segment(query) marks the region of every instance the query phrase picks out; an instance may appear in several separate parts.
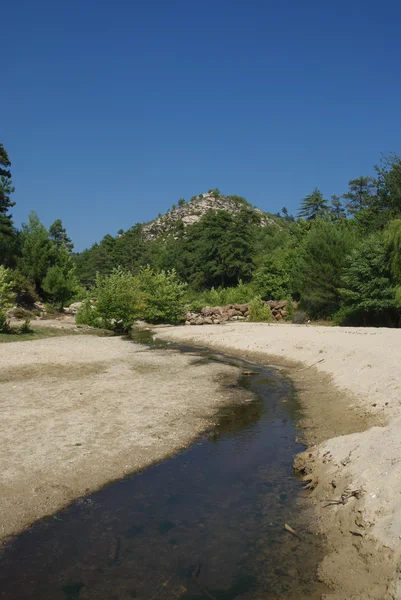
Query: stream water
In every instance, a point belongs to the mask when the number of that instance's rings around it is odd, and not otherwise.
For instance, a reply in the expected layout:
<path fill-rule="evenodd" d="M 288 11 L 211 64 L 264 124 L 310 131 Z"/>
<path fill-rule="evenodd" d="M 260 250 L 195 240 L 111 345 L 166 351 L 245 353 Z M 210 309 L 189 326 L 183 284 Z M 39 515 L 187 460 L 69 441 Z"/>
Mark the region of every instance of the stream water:
<path fill-rule="evenodd" d="M 254 394 L 251 402 L 231 406 L 220 411 L 215 427 L 185 451 L 126 479 L 109 485 L 93 495 L 80 499 L 59 514 L 42 520 L 18 536 L 0 552 L 0 598 L 10 600 L 24 599 L 45 600 L 128 600 L 135 597 L 141 600 L 259 600 L 318 599 L 325 590 L 316 579 L 316 566 L 322 555 L 321 542 L 306 523 L 306 501 L 301 498 L 301 483 L 293 476 L 292 464 L 294 455 L 304 448 L 296 442 L 300 408 L 291 383 L 274 368 L 264 368 L 198 348 L 194 360 L 228 362 L 255 374 L 239 376 L 236 386 Z M 285 522 L 295 528 L 301 540 L 284 530 Z M 136 341 L 151 343 L 151 338 L 146 334 L 136 334 Z M 194 348 L 174 346 L 184 352 L 194 353 Z M 153 347 L 160 348 L 166 344 L 153 343 Z"/>

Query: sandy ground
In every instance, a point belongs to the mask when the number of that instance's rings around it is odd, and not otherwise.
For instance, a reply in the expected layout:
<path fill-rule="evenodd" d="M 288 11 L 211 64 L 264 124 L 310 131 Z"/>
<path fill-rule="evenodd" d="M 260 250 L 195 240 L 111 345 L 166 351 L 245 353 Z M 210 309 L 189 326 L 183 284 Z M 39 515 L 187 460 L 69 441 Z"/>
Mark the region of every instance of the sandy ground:
<path fill-rule="evenodd" d="M 168 329 L 158 333 L 165 339 L 188 342 L 220 349 L 269 363 L 285 369 L 294 381 L 306 408 L 305 433 L 310 449 L 295 459 L 295 466 L 304 477 L 316 506 L 317 527 L 327 536 L 327 554 L 319 567 L 319 577 L 334 590 L 327 598 L 338 600 L 392 600 L 401 598 L 400 562 L 401 558 L 401 330 L 237 323 L 220 326 L 186 327 Z"/>
<path fill-rule="evenodd" d="M 212 424 L 214 416 L 223 405 L 232 400 L 236 393 L 223 385 L 237 379 L 237 368 L 214 363 L 205 365 L 196 364 L 196 357 L 171 351 L 153 351 L 120 338 L 75 335 L 28 341 L 0 344 L 0 408 L 1 412 L 0 447 L 0 540 L 29 526 L 36 519 L 54 513 L 79 496 L 99 488 L 108 482 L 125 476 L 179 450 Z"/>

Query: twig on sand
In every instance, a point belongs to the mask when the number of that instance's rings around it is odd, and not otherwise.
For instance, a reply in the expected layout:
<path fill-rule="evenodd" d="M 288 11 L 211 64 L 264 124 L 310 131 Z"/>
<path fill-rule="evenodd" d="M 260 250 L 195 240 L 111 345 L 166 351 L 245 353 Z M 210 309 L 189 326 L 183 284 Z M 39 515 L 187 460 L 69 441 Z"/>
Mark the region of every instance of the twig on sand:
<path fill-rule="evenodd" d="M 316 365 L 316 364 L 324 362 L 325 359 L 323 358 L 315 362 L 310 365 L 297 370 L 297 372 L 298 372 L 309 369 Z"/>
<path fill-rule="evenodd" d="M 323 508 L 334 505 L 343 505 L 352 497 L 356 497 L 354 498 L 358 499 L 362 496 L 363 492 L 363 488 L 358 488 L 354 490 L 350 490 L 348 487 L 343 493 L 340 498 L 341 499 L 325 499 L 328 503 L 323 506 Z"/>
<path fill-rule="evenodd" d="M 303 541 L 302 539 L 296 532 L 293 528 L 286 523 L 284 525 L 284 529 L 292 535 L 301 541 Z"/>

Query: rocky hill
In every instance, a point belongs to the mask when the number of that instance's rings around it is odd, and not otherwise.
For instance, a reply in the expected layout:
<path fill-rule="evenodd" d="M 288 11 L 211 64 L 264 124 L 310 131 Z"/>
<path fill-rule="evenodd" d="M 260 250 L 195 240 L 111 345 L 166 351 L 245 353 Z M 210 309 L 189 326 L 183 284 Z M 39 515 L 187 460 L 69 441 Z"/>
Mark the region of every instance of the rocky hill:
<path fill-rule="evenodd" d="M 212 190 L 207 193 L 194 197 L 188 202 L 184 200 L 180 200 L 177 207 L 174 205 L 166 214 L 160 215 L 155 219 L 143 225 L 143 232 L 146 238 L 151 240 L 169 233 L 178 222 L 182 222 L 184 227 L 189 226 L 199 221 L 204 214 L 210 210 L 219 211 L 224 210 L 232 214 L 236 214 L 245 206 L 256 213 L 260 219 L 260 224 L 263 228 L 268 225 L 277 225 L 277 222 L 271 216 L 257 208 L 253 207 L 243 198 L 236 196 L 226 196 L 220 195 L 216 190 Z"/>

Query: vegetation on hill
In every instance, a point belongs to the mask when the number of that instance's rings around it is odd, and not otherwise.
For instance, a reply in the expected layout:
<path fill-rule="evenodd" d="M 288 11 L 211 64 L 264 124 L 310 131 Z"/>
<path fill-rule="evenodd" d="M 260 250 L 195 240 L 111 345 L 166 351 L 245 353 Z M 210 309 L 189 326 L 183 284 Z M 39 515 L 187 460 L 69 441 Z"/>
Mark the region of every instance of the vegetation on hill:
<path fill-rule="evenodd" d="M 291 216 L 285 206 L 278 215 L 264 213 L 239 196 L 222 194 L 217 188 L 188 200 L 181 199 L 164 215 L 147 224 L 137 224 L 114 235 L 109 234 L 90 248 L 79 253 L 73 253 L 73 244 L 59 218 L 47 230 L 33 211 L 20 231 L 14 227 L 11 211 L 14 205 L 12 198 L 11 162 L 4 147 L 0 143 L 0 327 L 6 327 L 6 312 L 13 303 L 28 307 L 39 298 L 60 308 L 72 301 L 87 298 L 79 319 L 104 326 L 128 328 L 138 316 L 153 322 L 179 322 L 186 304 L 195 310 L 202 306 L 252 301 L 254 315 L 263 310 L 261 300 L 294 298 L 310 318 L 331 319 L 340 324 L 399 326 L 401 313 L 401 158 L 394 154 L 384 157 L 374 169 L 375 176 L 361 176 L 351 180 L 346 191 L 327 200 L 317 187 L 301 200 L 298 216 Z M 96 306 L 88 301 L 91 296 L 98 298 Z"/>

